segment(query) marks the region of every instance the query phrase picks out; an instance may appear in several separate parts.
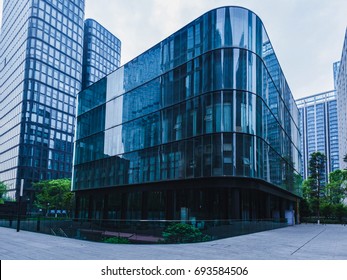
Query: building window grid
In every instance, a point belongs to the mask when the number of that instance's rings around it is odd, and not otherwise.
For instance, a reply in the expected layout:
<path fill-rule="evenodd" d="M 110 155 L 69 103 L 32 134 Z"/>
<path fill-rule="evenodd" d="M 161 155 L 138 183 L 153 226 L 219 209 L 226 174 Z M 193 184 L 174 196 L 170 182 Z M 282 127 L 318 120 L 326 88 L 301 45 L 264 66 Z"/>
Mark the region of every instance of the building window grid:
<path fill-rule="evenodd" d="M 308 161 L 309 156 L 312 152 L 319 151 L 329 155 L 328 160 L 328 170 L 333 171 L 339 168 L 333 164 L 332 164 L 334 156 L 334 151 L 338 146 L 338 141 L 336 136 L 337 130 L 337 120 L 336 116 L 337 112 L 336 91 L 331 91 L 323 93 L 314 96 L 297 100 L 297 104 L 302 112 L 307 112 L 306 119 L 306 130 L 304 131 L 302 126 L 301 129 L 302 137 L 306 137 L 308 152 L 303 152 Z M 329 140 L 327 145 L 325 142 L 327 136 Z M 309 125 L 310 124 L 315 124 L 315 126 Z"/>
<path fill-rule="evenodd" d="M 131 92 L 130 90 L 127 94 L 131 93 Z M 171 102 L 169 105 L 171 106 Z M 272 110 L 273 112 L 273 107 Z M 174 71 L 174 70 L 173 69 L 173 71 Z M 172 73 L 172 72 L 171 71 L 171 73 Z M 271 106 L 271 105 L 270 104 L 270 106 Z M 276 104 L 276 106 L 277 106 L 277 105 Z"/>
<path fill-rule="evenodd" d="M 47 95 L 42 95 L 41 93 L 32 91 L 32 96 L 35 100 L 40 102 L 44 104 L 45 102 L 48 105 L 52 97 Z M 38 123 L 37 127 L 37 135 L 31 136 L 27 139 L 39 143 L 43 143 L 48 136 L 42 137 L 44 136 L 40 130 L 40 126 Z M 54 80 L 61 80 L 65 81 L 66 85 L 70 84 L 76 88 L 75 94 L 79 90 L 79 86 L 76 87 L 74 82 L 73 82 L 68 78 L 64 78 L 59 71 L 56 76 L 54 73 Z M 61 53 L 56 53 L 52 52 L 52 47 L 48 47 L 46 52 L 47 56 L 47 61 L 50 61 L 50 65 L 54 61 L 54 57 L 61 55 Z M 73 39 L 78 39 L 74 32 L 77 31 L 76 26 L 72 29 L 70 27 L 72 26 L 71 22 L 66 21 L 67 25 L 67 33 L 69 33 Z M 46 35 L 48 33 L 44 32 L 42 34 L 42 38 L 46 40 L 50 45 L 56 46 L 57 42 L 56 39 Z M 32 160 L 33 165 L 39 166 L 45 161 L 40 158 L 39 153 L 36 153 L 33 162 Z M 47 29 L 48 25 L 43 24 L 43 30 L 47 30 L 54 38 L 57 34 L 53 28 Z M 60 96 L 65 90 L 71 90 L 71 88 L 66 88 L 66 86 L 62 86 L 58 81 L 58 84 L 55 83 L 54 85 L 59 85 L 62 92 L 59 92 Z M 44 124 L 45 117 L 38 114 L 36 117 L 36 121 Z M 54 24 L 54 20 L 46 16 L 41 17 L 47 21 L 51 24 Z M 63 166 L 58 168 L 61 171 L 68 171 L 66 165 L 64 170 Z M 45 80 L 44 75 L 40 75 L 36 77 L 40 80 L 42 79 Z M 71 131 L 70 141 L 72 141 L 73 129 L 71 125 L 70 133 Z M 52 10 L 48 7 L 48 13 L 54 13 L 54 9 Z M 70 163 L 69 172 L 64 173 L 67 177 L 71 169 L 71 165 Z M 75 45 L 67 42 L 69 47 L 73 47 Z M 69 119 L 65 119 L 64 122 L 68 120 L 70 125 L 73 122 Z M 64 158 L 64 160 L 69 161 L 69 157 L 63 157 L 61 160 Z M 65 109 L 65 105 L 61 106 L 58 104 L 64 111 Z M 79 36 L 80 44 L 82 41 L 82 36 Z M 44 111 L 48 112 L 50 110 L 45 107 Z M 72 16 L 72 13 L 64 13 L 70 16 Z M 32 78 L 36 72 L 32 71 Z M 35 173 L 35 178 L 40 178 L 36 176 L 39 173 Z M 37 20 L 35 18 L 31 18 L 31 21 Z M 55 67 L 60 68 L 58 65 L 54 65 Z M 33 12 L 35 13 L 35 8 L 33 8 Z M 37 12 L 38 14 L 40 10 L 38 8 Z M 39 47 L 37 51 L 41 51 Z M 73 116 L 74 112 L 70 112 Z M 50 53 L 53 59 L 50 58 Z M 16 84 L 12 79 L 13 84 Z M 47 7 L 43 5 L 44 9 Z M 76 59 L 75 55 L 72 56 Z M 56 102 L 59 102 L 56 98 Z M 42 149 L 39 146 L 38 149 Z M 42 1 L 40 4 L 44 3 Z M 70 2 L 69 0 L 65 2 Z M 64 128 L 64 125 L 61 126 Z M 40 11 L 40 15 L 42 15 L 41 13 Z M 38 54 L 34 54 L 34 56 Z M 58 60 L 62 60 L 61 58 Z M 39 4 L 38 2 L 35 3 Z M 36 33 L 32 34 L 35 35 Z M 35 28 L 35 26 L 32 27 Z M 71 66 L 74 67 L 74 65 Z M 8 1 L 11 2 L 13 1 Z M 29 83 L 30 85 L 30 80 Z M 73 111 L 75 110 L 70 110 Z"/>
<path fill-rule="evenodd" d="M 134 183 L 136 180 L 136 183 L 138 179 L 135 179 Z M 96 143 L 99 143 L 99 141 L 96 141 Z M 122 158 L 125 158 L 123 154 Z M 136 176 L 136 178 L 137 178 L 137 177 Z"/>

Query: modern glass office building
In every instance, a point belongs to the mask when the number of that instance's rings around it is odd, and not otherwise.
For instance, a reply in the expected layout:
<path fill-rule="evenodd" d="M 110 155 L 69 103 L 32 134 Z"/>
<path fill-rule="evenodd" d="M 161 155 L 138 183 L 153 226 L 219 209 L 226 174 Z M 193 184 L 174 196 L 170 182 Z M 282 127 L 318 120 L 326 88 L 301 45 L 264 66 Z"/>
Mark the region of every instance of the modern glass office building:
<path fill-rule="evenodd" d="M 81 89 L 83 34 L 84 0 L 61 1 L 57 0 L 20 0 L 16 1 L 4 0 L 3 5 L 3 17 L 0 38 L 0 180 L 5 182 L 10 189 L 9 196 L 15 197 L 15 190 L 19 188 L 20 180 L 24 179 L 25 196 L 30 199 L 31 182 L 40 180 L 71 177 L 76 95 Z"/>
<path fill-rule="evenodd" d="M 295 209 L 300 194 L 301 166 L 299 123 L 299 112 L 286 81 L 261 20 L 251 11 L 238 7 L 223 7 L 208 12 L 117 70 L 78 94 L 78 113 L 74 161 L 73 186 L 76 196 L 76 217 L 95 219 L 242 219 L 283 218 L 286 212 Z"/>
<path fill-rule="evenodd" d="M 333 63 L 333 68 L 334 84 L 334 89 L 337 90 L 337 83 L 338 73 L 340 66 L 340 61 L 336 61 L 338 62 Z"/>
<path fill-rule="evenodd" d="M 336 91 L 330 91 L 321 93 L 296 100 L 297 105 L 301 113 L 300 123 L 302 154 L 302 175 L 304 179 L 307 179 L 309 175 L 309 162 L 311 154 L 318 151 L 326 155 L 327 161 L 325 172 L 325 182 L 328 182 L 329 173 L 339 169 L 339 153 L 338 130 L 338 115 L 337 106 Z"/>
<path fill-rule="evenodd" d="M 337 91 L 338 111 L 339 133 L 339 141 L 340 169 L 347 169 L 347 164 L 344 160 L 344 158 L 347 154 L 347 31 L 346 29 L 344 44 L 341 57 L 339 69 L 337 79 Z"/>
<path fill-rule="evenodd" d="M 117 69 L 120 65 L 121 41 L 96 21 L 92 19 L 86 19 L 84 25 L 84 36 L 83 59 L 82 89 L 84 89 Z"/>

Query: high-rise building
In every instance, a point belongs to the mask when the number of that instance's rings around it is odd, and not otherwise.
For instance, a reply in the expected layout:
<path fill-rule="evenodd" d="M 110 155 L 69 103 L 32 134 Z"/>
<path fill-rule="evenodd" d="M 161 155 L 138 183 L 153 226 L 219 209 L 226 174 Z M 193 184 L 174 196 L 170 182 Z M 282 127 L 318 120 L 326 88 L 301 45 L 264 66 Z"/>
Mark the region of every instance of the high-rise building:
<path fill-rule="evenodd" d="M 337 80 L 337 91 L 338 111 L 339 133 L 339 146 L 340 168 L 343 169 L 347 169 L 347 162 L 344 161 L 344 159 L 347 154 L 347 30 L 346 30 L 343 49 L 341 58 L 340 63 Z"/>
<path fill-rule="evenodd" d="M 84 89 L 115 70 L 120 66 L 121 41 L 96 21 L 92 19 L 86 19 L 84 25 L 84 36 L 83 59 L 83 64 L 82 87 Z"/>
<path fill-rule="evenodd" d="M 338 130 L 338 116 L 336 95 L 336 91 L 333 90 L 302 98 L 296 100 L 297 105 L 301 113 L 300 124 L 302 155 L 302 174 L 304 179 L 307 179 L 309 175 L 309 165 L 310 155 L 315 152 L 320 152 L 326 155 L 327 160 L 325 172 L 325 182 L 328 182 L 328 177 L 329 173 L 338 169 L 339 169 L 339 153 Z"/>
<path fill-rule="evenodd" d="M 337 90 L 337 83 L 338 73 L 340 65 L 340 61 L 336 61 L 338 62 L 333 63 L 333 68 L 334 84 L 334 89 Z"/>
<path fill-rule="evenodd" d="M 180 219 L 184 220 L 215 219 L 249 219 L 282 218 L 293 212 L 300 196 L 301 164 L 299 124 L 299 112 L 261 20 L 251 11 L 238 7 L 223 7 L 208 12 L 106 77 L 79 93 L 73 181 L 73 189 L 76 195 L 76 217 L 94 219 Z"/>
<path fill-rule="evenodd" d="M 21 179 L 24 179 L 24 188 L 27 199 L 31 200 L 32 181 L 48 179 L 71 177 L 76 95 L 81 89 L 83 36 L 84 0 L 61 1 L 57 0 L 20 0 L 16 1 L 4 0 L 0 44 L 0 180 L 5 182 L 9 188 L 9 196 L 15 197 L 15 190 L 19 188 Z"/>

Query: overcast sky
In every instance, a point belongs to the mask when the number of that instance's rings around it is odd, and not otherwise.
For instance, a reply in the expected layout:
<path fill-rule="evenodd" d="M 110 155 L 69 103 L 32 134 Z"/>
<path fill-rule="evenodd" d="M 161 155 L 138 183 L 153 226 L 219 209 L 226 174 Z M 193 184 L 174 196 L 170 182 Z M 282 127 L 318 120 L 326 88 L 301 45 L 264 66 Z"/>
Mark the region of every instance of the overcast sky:
<path fill-rule="evenodd" d="M 262 19 L 294 97 L 297 98 L 333 89 L 333 75 L 332 64 L 336 61 L 340 60 L 347 23 L 347 0 L 341 0 L 209 0 L 86 0 L 86 18 L 92 18 L 96 20 L 119 38 L 122 42 L 122 65 L 132 59 L 209 10 L 220 6 L 231 5 L 243 6 L 253 11 Z"/>

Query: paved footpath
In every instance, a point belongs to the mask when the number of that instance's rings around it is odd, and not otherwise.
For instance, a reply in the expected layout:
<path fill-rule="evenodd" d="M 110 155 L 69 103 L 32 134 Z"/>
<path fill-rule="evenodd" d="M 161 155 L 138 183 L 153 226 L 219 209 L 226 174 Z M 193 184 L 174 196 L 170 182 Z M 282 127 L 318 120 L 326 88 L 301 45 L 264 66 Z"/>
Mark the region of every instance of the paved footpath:
<path fill-rule="evenodd" d="M 347 260 L 347 226 L 339 225 L 312 225 L 304 224 L 290 227 L 202 243 L 187 244 L 155 245 L 111 244 L 101 243 L 65 238 L 30 232 L 22 231 L 18 232 L 14 229 L 0 227 L 0 260 L 7 260 L 114 260 L 118 259 L 127 260 L 189 260 L 208 259 L 229 260 L 233 259 L 240 260 L 288 260 L 293 259 L 316 260 Z"/>

